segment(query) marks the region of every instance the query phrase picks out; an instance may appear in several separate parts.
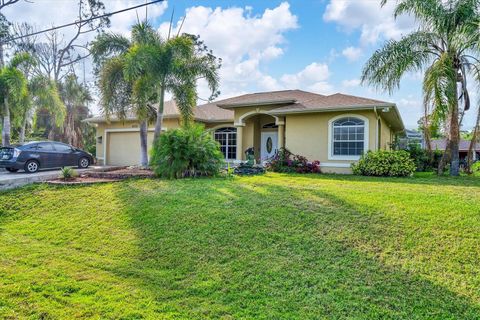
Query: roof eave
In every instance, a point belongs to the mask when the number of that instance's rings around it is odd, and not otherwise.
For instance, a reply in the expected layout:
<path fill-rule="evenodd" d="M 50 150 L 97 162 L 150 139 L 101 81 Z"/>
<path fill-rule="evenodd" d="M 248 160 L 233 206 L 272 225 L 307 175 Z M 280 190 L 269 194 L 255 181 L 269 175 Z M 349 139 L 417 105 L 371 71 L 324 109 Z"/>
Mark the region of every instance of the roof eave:
<path fill-rule="evenodd" d="M 297 102 L 297 100 L 293 99 L 290 99 L 286 100 L 279 100 L 263 101 L 251 103 L 233 103 L 219 104 L 215 104 L 219 107 L 224 109 L 228 109 L 240 107 L 253 107 L 257 106 L 274 105 L 292 104 Z"/>
<path fill-rule="evenodd" d="M 393 108 L 399 125 L 392 127 L 396 133 L 404 132 L 405 128 L 401 117 L 396 104 L 392 103 L 384 103 L 382 104 L 369 105 L 359 106 L 357 105 L 338 107 L 333 106 L 329 107 L 305 109 L 293 110 L 286 110 L 282 111 L 272 110 L 267 114 L 274 115 L 301 114 L 312 113 L 323 113 L 327 112 L 348 111 L 369 110 L 373 110 L 376 108 Z"/>

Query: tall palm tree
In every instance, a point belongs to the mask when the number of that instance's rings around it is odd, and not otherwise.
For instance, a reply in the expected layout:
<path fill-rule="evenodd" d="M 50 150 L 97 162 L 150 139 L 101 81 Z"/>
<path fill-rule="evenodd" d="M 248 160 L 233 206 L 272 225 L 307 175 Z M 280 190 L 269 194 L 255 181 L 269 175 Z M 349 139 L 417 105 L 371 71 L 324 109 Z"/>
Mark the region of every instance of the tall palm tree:
<path fill-rule="evenodd" d="M 41 75 L 37 75 L 28 80 L 27 89 L 27 94 L 24 98 L 19 111 L 17 124 L 20 128 L 19 138 L 19 142 L 24 143 L 25 139 L 27 123 L 33 115 L 35 109 L 48 110 L 53 121 L 57 126 L 61 126 L 64 122 L 66 110 L 64 105 L 61 99 L 55 82 L 46 76 Z"/>
<path fill-rule="evenodd" d="M 182 34 L 161 42 L 161 38 L 158 34 L 155 38 L 159 40 L 148 45 L 141 45 L 129 52 L 128 59 L 136 62 L 131 64 L 134 68 L 128 70 L 129 74 L 136 76 L 143 74 L 148 76 L 152 81 L 158 96 L 154 141 L 159 138 L 162 128 L 165 98 L 165 92 L 169 92 L 173 95 L 182 116 L 182 122 L 187 125 L 192 119 L 197 97 L 197 80 L 205 79 L 211 91 L 209 100 L 218 95 L 219 80 L 218 71 L 220 67 L 220 62 L 195 35 Z M 146 26 L 154 32 L 152 27 Z"/>
<path fill-rule="evenodd" d="M 157 98 L 157 94 L 154 90 L 155 86 L 152 79 L 148 75 L 139 73 L 133 75 L 125 71 L 138 67 L 133 64 L 138 61 L 131 61 L 128 57 L 129 52 L 137 50 L 138 46 L 145 46 L 160 41 L 155 32 L 151 32 L 144 23 L 139 23 L 133 26 L 131 33 L 131 40 L 121 35 L 109 33 L 100 34 L 93 43 L 91 50 L 98 70 L 99 82 L 98 82 L 101 94 L 101 104 L 103 111 L 107 117 L 113 113 L 120 118 L 125 118 L 128 112 L 134 112 L 137 116 L 140 122 L 140 138 L 141 150 L 140 161 L 142 166 L 146 167 L 148 163 L 147 136 L 148 122 L 151 115 L 150 109 Z"/>
<path fill-rule="evenodd" d="M 0 70 L 0 109 L 3 117 L 2 136 L 2 146 L 9 146 L 11 139 L 11 115 L 13 111 L 16 111 L 24 100 L 28 93 L 27 80 L 25 76 L 19 68 L 20 65 L 31 60 L 29 54 L 19 53 L 14 55 L 10 62 Z"/>
<path fill-rule="evenodd" d="M 65 104 L 66 108 L 66 118 L 63 124 L 62 137 L 63 141 L 72 145 L 79 147 L 83 147 L 82 134 L 81 121 L 88 116 L 88 103 L 93 100 L 87 87 L 79 83 L 76 75 L 72 73 L 66 76 L 65 80 L 59 83 L 60 93 L 61 98 Z"/>
<path fill-rule="evenodd" d="M 362 75 L 362 81 L 383 90 L 390 92 L 399 87 L 402 76 L 409 72 L 424 71 L 423 87 L 424 103 L 434 118 L 445 121 L 448 134 L 448 145 L 443 159 L 449 154 L 451 162 L 450 174 L 454 176 L 459 175 L 459 148 L 461 115 L 470 108 L 470 102 L 467 86 L 467 79 L 470 73 L 477 69 L 480 56 L 478 24 L 479 20 L 479 0 L 451 0 L 447 1 L 433 0 L 398 0 L 394 12 L 395 17 L 405 14 L 413 16 L 419 24 L 418 30 L 402 37 L 399 41 L 391 40 L 373 54 L 364 67 Z M 388 0 L 381 0 L 381 6 L 385 5 Z M 440 166 L 439 171 L 443 171 Z"/>

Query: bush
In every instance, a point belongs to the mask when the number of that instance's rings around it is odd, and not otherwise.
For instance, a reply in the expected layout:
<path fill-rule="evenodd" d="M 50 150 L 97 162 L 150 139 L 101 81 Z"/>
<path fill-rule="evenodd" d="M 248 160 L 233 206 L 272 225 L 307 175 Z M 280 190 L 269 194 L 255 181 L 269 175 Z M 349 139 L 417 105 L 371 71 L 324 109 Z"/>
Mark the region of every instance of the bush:
<path fill-rule="evenodd" d="M 471 169 L 472 174 L 476 176 L 480 176 L 480 161 L 476 161 L 476 162 L 472 164 Z"/>
<path fill-rule="evenodd" d="M 61 169 L 59 178 L 65 180 L 70 180 L 75 178 L 78 174 L 73 168 L 69 167 L 63 167 Z"/>
<path fill-rule="evenodd" d="M 286 149 L 280 149 L 274 157 L 267 165 L 267 169 L 274 172 L 293 173 L 320 173 L 320 162 L 318 161 L 308 162 L 307 158 L 299 155 L 295 155 Z"/>
<path fill-rule="evenodd" d="M 157 176 L 168 178 L 178 178 L 202 176 L 210 176 L 218 174 L 224 162 L 224 157 L 220 150 L 219 145 L 213 138 L 210 132 L 205 131 L 202 125 L 195 124 L 190 126 L 182 128 L 164 132 L 156 142 L 153 147 L 151 153 L 151 159 L 150 163 Z"/>
<path fill-rule="evenodd" d="M 429 171 L 433 171 L 437 169 L 443 154 L 443 152 L 438 150 L 433 151 L 433 155 L 431 156 L 429 155 L 427 150 L 423 149 L 419 144 L 411 144 L 404 150 L 409 153 L 411 158 L 414 160 L 416 167 L 416 171 L 422 172 Z"/>
<path fill-rule="evenodd" d="M 357 175 L 372 176 L 393 176 L 397 177 L 402 176 L 410 176 L 414 172 L 416 168 L 414 160 L 410 158 L 409 153 L 403 150 L 397 151 L 388 151 L 382 150 L 374 152 L 369 151 L 356 163 L 352 164 L 353 173 Z"/>

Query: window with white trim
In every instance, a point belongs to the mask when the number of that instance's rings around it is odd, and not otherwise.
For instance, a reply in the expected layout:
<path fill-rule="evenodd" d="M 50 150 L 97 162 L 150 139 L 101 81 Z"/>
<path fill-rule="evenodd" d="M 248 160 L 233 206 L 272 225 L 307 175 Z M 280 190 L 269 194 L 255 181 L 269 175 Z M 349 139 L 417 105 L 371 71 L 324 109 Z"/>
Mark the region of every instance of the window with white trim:
<path fill-rule="evenodd" d="M 365 149 L 365 121 L 355 117 L 346 117 L 335 120 L 332 124 L 332 156 L 359 156 L 363 154 Z"/>
<path fill-rule="evenodd" d="M 216 141 L 220 143 L 220 148 L 225 157 L 226 160 L 232 160 L 236 159 L 237 141 L 237 129 L 233 127 L 223 128 L 217 129 L 214 133 L 214 137 Z"/>

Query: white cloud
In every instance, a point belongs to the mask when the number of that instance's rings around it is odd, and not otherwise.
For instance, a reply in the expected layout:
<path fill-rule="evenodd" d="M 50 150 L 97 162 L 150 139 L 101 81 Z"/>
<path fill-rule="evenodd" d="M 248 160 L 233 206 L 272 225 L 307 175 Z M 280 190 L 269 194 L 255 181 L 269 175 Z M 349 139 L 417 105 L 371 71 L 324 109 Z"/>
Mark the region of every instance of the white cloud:
<path fill-rule="evenodd" d="M 380 6 L 380 1 L 364 0 L 330 0 L 323 17 L 326 22 L 336 22 L 344 31 L 349 32 L 359 29 L 361 33 L 360 40 L 363 45 L 370 44 L 374 44 L 380 39 L 399 39 L 401 35 L 409 32 L 415 27 L 414 19 L 408 16 L 399 16 L 396 21 L 393 16 L 393 10 L 396 4 L 396 1 L 389 1 L 382 9 Z"/>
<path fill-rule="evenodd" d="M 361 48 L 351 46 L 346 48 L 342 51 L 342 55 L 347 58 L 348 61 L 352 62 L 356 61 L 362 56 L 363 52 Z"/>
<path fill-rule="evenodd" d="M 352 88 L 359 87 L 361 83 L 362 82 L 358 79 L 349 79 L 351 80 L 346 80 L 342 81 L 342 86 L 345 88 Z"/>
<path fill-rule="evenodd" d="M 198 35 L 213 52 L 217 56 L 222 58 L 222 67 L 220 71 L 221 87 L 222 96 L 231 96 L 240 92 L 246 92 L 260 88 L 268 90 L 279 87 L 278 81 L 263 72 L 262 67 L 269 61 L 280 57 L 285 53 L 286 44 L 284 33 L 298 27 L 297 17 L 291 11 L 288 3 L 284 2 L 276 7 L 267 9 L 261 15 L 252 15 L 252 7 L 213 8 L 202 6 L 189 7 L 185 13 L 185 21 L 180 31 Z M 159 30 L 165 37 L 168 33 L 169 22 L 160 24 Z M 177 33 L 181 23 L 181 19 L 174 25 L 173 34 Z M 200 86 L 199 90 L 200 96 L 204 91 L 208 96 L 208 91 Z"/>
<path fill-rule="evenodd" d="M 293 74 L 284 74 L 280 79 L 281 82 L 284 88 L 288 88 L 292 89 L 294 88 L 305 89 L 313 91 L 319 93 L 327 94 L 332 92 L 333 88 L 327 81 L 330 77 L 330 73 L 329 68 L 327 64 L 321 63 L 313 62 L 297 73 Z"/>

